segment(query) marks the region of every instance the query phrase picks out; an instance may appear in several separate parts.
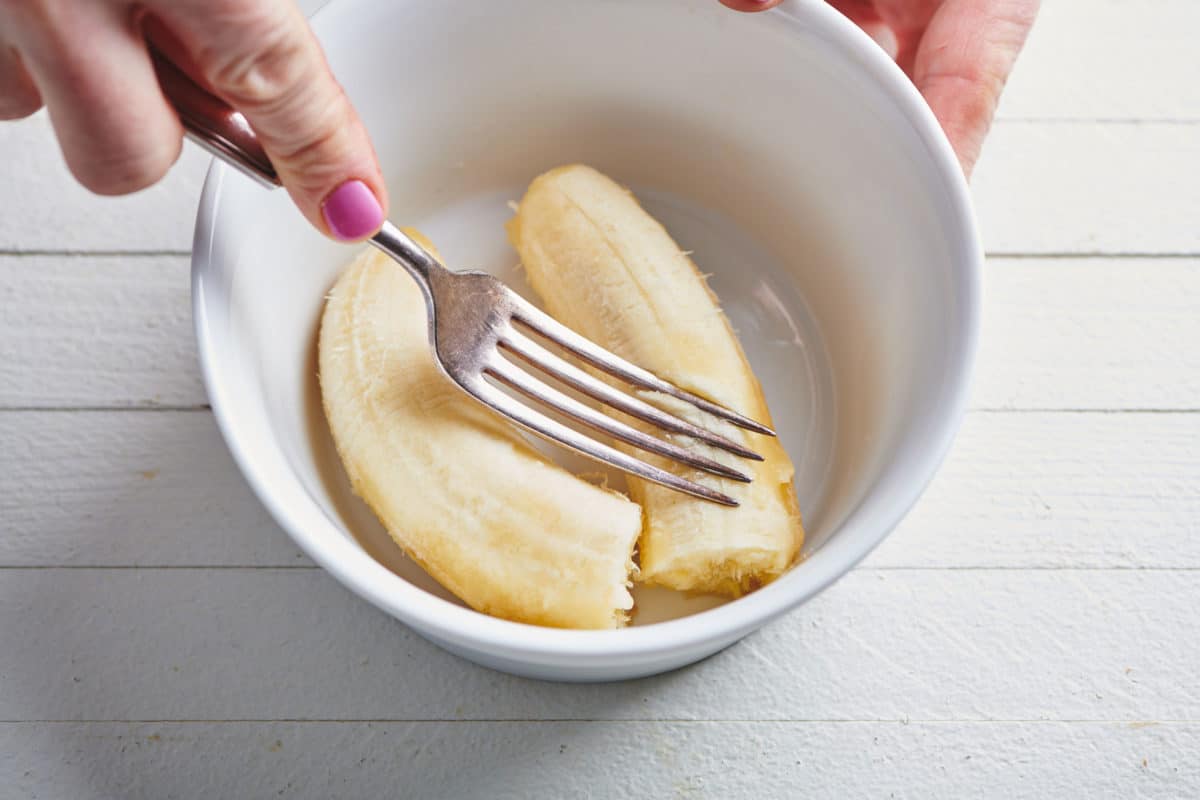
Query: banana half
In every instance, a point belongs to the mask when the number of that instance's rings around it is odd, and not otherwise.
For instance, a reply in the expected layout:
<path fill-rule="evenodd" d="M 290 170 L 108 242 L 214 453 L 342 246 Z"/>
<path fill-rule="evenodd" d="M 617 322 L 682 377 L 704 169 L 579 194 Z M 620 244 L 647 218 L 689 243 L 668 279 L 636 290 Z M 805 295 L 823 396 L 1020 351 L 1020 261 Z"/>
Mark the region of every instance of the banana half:
<path fill-rule="evenodd" d="M 629 192 L 592 168 L 576 165 L 552 170 L 533 181 L 509 226 L 509 237 L 518 252 L 530 283 L 554 317 L 600 345 L 686 389 L 770 425 L 764 394 L 727 319 L 693 263 Z M 674 589 L 713 592 L 735 597 L 777 577 L 794 561 L 804 536 L 793 487 L 793 465 L 777 440 L 746 432 L 681 402 L 644 392 L 644 399 L 751 448 L 766 458 L 761 462 L 744 461 L 681 436 L 672 437 L 678 443 L 751 473 L 753 483 L 741 484 L 683 468 L 640 451 L 629 450 L 640 457 L 729 494 L 741 502 L 738 508 L 721 507 L 633 477 L 629 481 L 631 497 L 643 506 L 645 522 L 640 541 L 640 580 Z M 656 429 L 636 422 L 643 430 L 661 435 Z"/>
<path fill-rule="evenodd" d="M 427 341 L 426 309 L 420 291 L 408 275 L 384 255 L 368 249 L 345 270 L 329 295 L 319 331 L 319 370 L 323 404 L 336 446 L 355 493 L 365 500 L 403 550 L 440 583 L 476 610 L 505 619 L 556 627 L 611 628 L 625 624 L 634 603 L 628 588 L 635 567 L 631 557 L 643 523 L 639 507 L 625 497 L 574 477 L 534 450 L 512 427 L 447 381 L 434 364 Z"/>

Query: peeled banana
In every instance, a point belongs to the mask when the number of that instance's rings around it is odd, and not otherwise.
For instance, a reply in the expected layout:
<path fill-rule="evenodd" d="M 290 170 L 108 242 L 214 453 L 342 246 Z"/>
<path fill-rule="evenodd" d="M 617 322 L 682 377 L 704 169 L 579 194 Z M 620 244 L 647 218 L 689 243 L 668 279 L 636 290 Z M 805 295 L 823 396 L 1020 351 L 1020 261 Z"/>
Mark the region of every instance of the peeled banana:
<path fill-rule="evenodd" d="M 509 224 L 509 238 L 518 252 L 529 281 L 551 315 L 602 346 L 684 388 L 770 425 L 763 393 L 728 322 L 697 269 L 661 225 L 642 209 L 632 194 L 592 168 L 576 165 L 552 170 L 533 181 Z M 793 465 L 777 440 L 745 432 L 683 403 L 645 392 L 644 399 L 750 447 L 765 457 L 763 462 L 744 461 L 680 436 L 675 441 L 750 473 L 754 482 L 741 484 L 693 471 L 685 473 L 689 479 L 719 488 L 739 501 L 740 508 L 728 508 L 684 495 L 643 480 L 630 478 L 630 494 L 643 508 L 645 520 L 640 543 L 640 580 L 672 588 L 737 596 L 777 577 L 792 563 L 803 541 L 803 530 L 793 487 Z M 640 451 L 631 450 L 647 460 L 677 472 L 680 468 Z M 662 433 L 640 424 L 646 432 Z"/>
<path fill-rule="evenodd" d="M 640 508 L 623 496 L 578 479 L 535 451 L 511 426 L 459 390 L 439 372 L 428 349 L 425 301 L 413 280 L 384 255 L 368 249 L 345 270 L 329 295 L 319 330 L 319 371 L 323 404 L 336 446 L 355 492 L 367 502 L 402 549 L 440 583 L 473 608 L 506 619 L 555 627 L 612 628 L 624 624 L 634 603 L 628 589 L 634 568 L 633 551 L 641 526 Z"/>

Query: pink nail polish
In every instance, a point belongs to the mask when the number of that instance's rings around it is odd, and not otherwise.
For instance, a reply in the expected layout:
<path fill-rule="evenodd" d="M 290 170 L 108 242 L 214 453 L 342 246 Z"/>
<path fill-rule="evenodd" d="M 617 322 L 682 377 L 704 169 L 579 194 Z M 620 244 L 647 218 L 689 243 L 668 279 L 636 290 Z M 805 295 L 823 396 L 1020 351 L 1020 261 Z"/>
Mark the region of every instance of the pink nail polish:
<path fill-rule="evenodd" d="M 360 239 L 374 233 L 382 224 L 384 220 L 381 206 L 369 187 L 360 180 L 351 180 L 342 184 L 327 196 L 321 207 L 323 216 L 331 231 L 339 240 L 350 241 Z"/>

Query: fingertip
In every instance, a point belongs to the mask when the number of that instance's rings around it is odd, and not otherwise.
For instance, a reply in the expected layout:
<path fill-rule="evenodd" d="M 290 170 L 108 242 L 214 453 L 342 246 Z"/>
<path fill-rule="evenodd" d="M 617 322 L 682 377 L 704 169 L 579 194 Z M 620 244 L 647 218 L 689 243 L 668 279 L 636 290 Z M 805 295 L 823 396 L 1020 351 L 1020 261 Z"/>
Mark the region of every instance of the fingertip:
<path fill-rule="evenodd" d="M 268 141 L 264 142 L 284 186 L 307 219 L 326 235 L 341 241 L 359 241 L 376 232 L 387 216 L 388 194 L 374 149 L 364 126 L 339 90 L 341 112 L 334 114 L 318 127 L 307 143 L 296 149 L 276 147 L 273 152 Z"/>
<path fill-rule="evenodd" d="M 329 234 L 339 241 L 352 242 L 364 240 L 379 230 L 385 219 L 384 206 L 373 189 L 360 179 L 352 179 L 344 182 L 327 195 L 319 207 Z"/>

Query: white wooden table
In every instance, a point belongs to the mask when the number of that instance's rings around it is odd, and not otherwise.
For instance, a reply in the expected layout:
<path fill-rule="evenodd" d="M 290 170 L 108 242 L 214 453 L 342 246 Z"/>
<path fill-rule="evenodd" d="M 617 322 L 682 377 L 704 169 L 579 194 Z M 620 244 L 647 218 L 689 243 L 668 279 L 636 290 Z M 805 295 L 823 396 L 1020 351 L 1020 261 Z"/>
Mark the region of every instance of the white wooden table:
<path fill-rule="evenodd" d="M 798 797 L 1155 797 L 1200 797 L 1200 67 L 1197 0 L 1047 0 L 973 184 L 989 256 L 984 349 L 973 406 L 953 455 L 911 518 L 862 566 L 810 604 L 713 659 L 675 674 L 613 686 L 551 686 L 492 673 L 447 655 L 348 593 L 301 555 L 249 494 L 216 431 L 198 376 L 188 304 L 188 244 L 205 159 L 191 152 L 164 185 L 127 200 L 96 199 L 70 182 L 42 117 L 0 127 L 0 798 L 185 797 Z"/>

